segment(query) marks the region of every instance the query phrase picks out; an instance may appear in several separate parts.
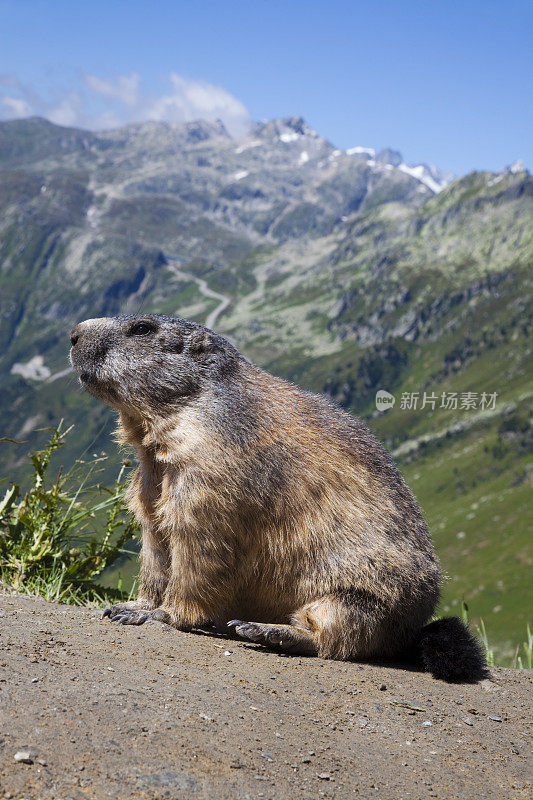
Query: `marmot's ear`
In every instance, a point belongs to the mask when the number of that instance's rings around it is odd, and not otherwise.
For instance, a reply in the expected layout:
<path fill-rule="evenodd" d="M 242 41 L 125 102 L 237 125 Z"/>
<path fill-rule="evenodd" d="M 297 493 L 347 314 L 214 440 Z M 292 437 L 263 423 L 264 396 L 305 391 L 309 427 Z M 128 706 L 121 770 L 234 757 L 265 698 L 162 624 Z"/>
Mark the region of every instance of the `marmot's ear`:
<path fill-rule="evenodd" d="M 189 339 L 189 350 L 192 355 L 196 355 L 207 352 L 211 349 L 212 342 L 210 334 L 207 330 L 198 329 L 192 332 Z"/>

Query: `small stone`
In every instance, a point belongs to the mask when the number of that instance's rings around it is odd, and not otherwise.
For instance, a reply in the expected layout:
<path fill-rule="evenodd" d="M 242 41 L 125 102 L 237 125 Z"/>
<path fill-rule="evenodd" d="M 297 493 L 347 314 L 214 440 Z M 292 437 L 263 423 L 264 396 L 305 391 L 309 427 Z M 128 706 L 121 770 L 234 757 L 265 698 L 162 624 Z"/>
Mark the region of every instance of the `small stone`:
<path fill-rule="evenodd" d="M 501 717 L 497 715 L 488 715 L 488 718 L 496 722 L 501 722 L 503 721 Z"/>
<path fill-rule="evenodd" d="M 29 750 L 22 750 L 17 752 L 14 756 L 15 761 L 27 764 L 34 764 L 34 754 Z"/>
<path fill-rule="evenodd" d="M 225 650 L 227 651 L 224 651 L 224 656 L 230 656 L 232 653 L 233 652 L 229 650 Z"/>
<path fill-rule="evenodd" d="M 308 764 L 306 763 L 311 763 L 311 759 L 308 757 L 306 757 L 302 759 L 302 763 Z"/>
<path fill-rule="evenodd" d="M 463 723 L 469 726 L 473 726 L 474 723 L 473 722 L 470 718 L 465 718 L 461 721 L 463 721 Z"/>
<path fill-rule="evenodd" d="M 113 672 L 115 671 L 114 668 L 110 667 L 107 667 L 107 669 L 108 671 Z"/>
<path fill-rule="evenodd" d="M 482 689 L 488 692 L 492 693 L 497 692 L 501 690 L 501 686 L 500 686 L 493 681 L 489 679 L 483 679 L 480 683 Z"/>
<path fill-rule="evenodd" d="M 379 690 L 382 691 L 386 691 L 387 687 L 386 684 L 383 683 L 379 686 Z"/>
<path fill-rule="evenodd" d="M 331 778 L 331 774 L 329 773 L 320 773 L 316 776 L 320 779 L 329 781 Z"/>
<path fill-rule="evenodd" d="M 31 683 L 38 683 L 39 679 L 37 678 L 33 678 L 31 681 Z"/>
<path fill-rule="evenodd" d="M 428 720 L 422 723 L 423 726 L 432 726 L 432 722 Z"/>
<path fill-rule="evenodd" d="M 41 765 L 42 766 L 47 766 L 47 764 L 46 760 L 42 759 L 38 759 L 37 763 Z"/>

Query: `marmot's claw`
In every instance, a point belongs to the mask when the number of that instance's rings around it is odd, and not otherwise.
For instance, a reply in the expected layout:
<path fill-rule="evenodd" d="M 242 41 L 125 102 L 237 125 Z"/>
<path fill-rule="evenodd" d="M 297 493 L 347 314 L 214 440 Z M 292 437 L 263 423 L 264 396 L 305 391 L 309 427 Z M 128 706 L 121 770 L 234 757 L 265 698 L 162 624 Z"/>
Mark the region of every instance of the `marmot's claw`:
<path fill-rule="evenodd" d="M 314 637 L 309 631 L 286 624 L 273 624 L 250 622 L 245 622 L 234 620 L 227 624 L 235 628 L 236 635 L 254 643 L 282 652 L 304 655 L 316 655 L 318 651 L 317 643 Z"/>
<path fill-rule="evenodd" d="M 151 611 L 126 608 L 117 605 L 104 610 L 103 617 L 109 617 L 110 620 L 124 625 L 139 625 L 143 624 L 148 620 L 153 620 L 163 622 L 168 624 L 172 624 L 172 620 L 170 614 L 163 609 L 158 608 Z"/>
<path fill-rule="evenodd" d="M 129 613 L 127 609 L 119 605 L 116 605 L 109 607 L 104 610 L 102 615 L 102 619 L 108 617 L 113 621 L 117 620 L 118 616 Z"/>
<path fill-rule="evenodd" d="M 102 618 L 109 617 L 111 621 L 117 622 L 121 624 L 130 624 L 139 625 L 144 623 L 149 617 L 150 613 L 146 611 L 125 608 L 119 605 L 117 605 L 105 609 L 102 614 Z"/>
<path fill-rule="evenodd" d="M 141 611 L 130 610 L 128 611 L 123 611 L 112 619 L 112 620 L 124 625 L 141 625 L 150 617 L 150 613 Z"/>
<path fill-rule="evenodd" d="M 112 620 L 116 620 L 117 616 L 122 614 L 127 613 L 127 610 L 119 605 L 115 605 L 104 609 L 101 619 L 108 617 Z"/>
<path fill-rule="evenodd" d="M 227 627 L 234 627 L 234 628 L 239 625 L 246 624 L 242 622 L 244 621 L 238 620 L 232 620 L 228 622 L 227 623 Z"/>
<path fill-rule="evenodd" d="M 233 621 L 236 623 L 234 627 L 237 634 L 242 637 L 250 640 L 254 642 L 265 641 L 265 632 L 262 625 L 254 623 L 248 623 L 240 621 Z"/>

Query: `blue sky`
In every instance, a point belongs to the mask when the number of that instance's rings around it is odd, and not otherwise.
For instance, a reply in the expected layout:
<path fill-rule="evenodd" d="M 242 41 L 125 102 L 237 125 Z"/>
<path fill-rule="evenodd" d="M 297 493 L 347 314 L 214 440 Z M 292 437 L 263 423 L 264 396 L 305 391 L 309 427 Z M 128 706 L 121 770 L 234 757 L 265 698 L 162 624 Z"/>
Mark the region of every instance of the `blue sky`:
<path fill-rule="evenodd" d="M 148 118 L 175 120 L 221 116 L 236 135 L 245 129 L 249 121 L 300 114 L 321 134 L 343 149 L 356 145 L 398 148 L 407 161 L 427 161 L 460 174 L 475 168 L 497 169 L 521 157 L 530 168 L 533 163 L 532 82 L 533 3 L 516 0 L 499 1 L 360 2 L 343 0 L 131 0 L 0 0 L 0 118 L 39 114 L 61 123 L 97 128 Z"/>

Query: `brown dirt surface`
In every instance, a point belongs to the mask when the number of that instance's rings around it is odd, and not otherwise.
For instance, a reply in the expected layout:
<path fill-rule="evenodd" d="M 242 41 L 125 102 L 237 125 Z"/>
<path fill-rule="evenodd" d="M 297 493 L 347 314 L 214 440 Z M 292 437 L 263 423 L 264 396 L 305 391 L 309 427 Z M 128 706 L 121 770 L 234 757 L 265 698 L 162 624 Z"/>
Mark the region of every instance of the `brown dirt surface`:
<path fill-rule="evenodd" d="M 326 661 L 315 658 L 284 657 L 252 645 L 206 635 L 182 633 L 155 621 L 140 627 L 118 625 L 100 617 L 98 610 L 51 604 L 43 600 L 6 593 L 0 596 L 0 798 L 71 800 L 115 798 L 164 799 L 199 798 L 234 799 L 377 798 L 385 800 L 428 798 L 529 798 L 527 727 L 530 722 L 532 672 L 494 669 L 492 680 L 478 685 L 447 685 L 425 674 L 385 666 Z M 29 751 L 30 764 L 13 758 L 19 751 Z"/>

